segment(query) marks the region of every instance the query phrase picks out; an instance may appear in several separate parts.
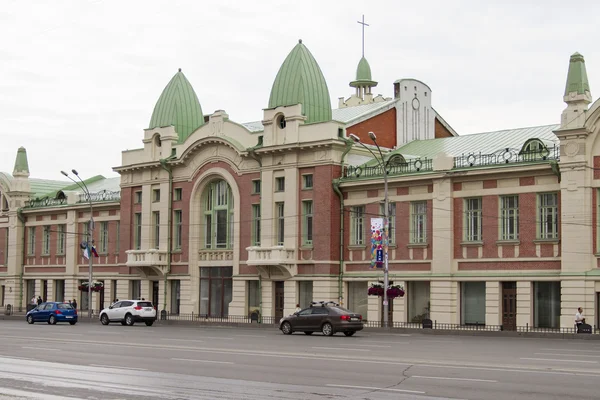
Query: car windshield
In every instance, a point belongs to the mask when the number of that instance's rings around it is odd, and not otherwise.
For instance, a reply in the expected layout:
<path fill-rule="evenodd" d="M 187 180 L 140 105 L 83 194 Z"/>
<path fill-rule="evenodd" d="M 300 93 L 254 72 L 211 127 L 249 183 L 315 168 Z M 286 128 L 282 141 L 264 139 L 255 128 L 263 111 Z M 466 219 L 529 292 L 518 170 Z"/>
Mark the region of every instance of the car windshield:
<path fill-rule="evenodd" d="M 58 309 L 72 309 L 72 306 L 68 304 L 59 304 L 57 305 Z"/>
<path fill-rule="evenodd" d="M 137 303 L 139 307 L 152 307 L 152 303 L 150 302 L 139 302 Z"/>

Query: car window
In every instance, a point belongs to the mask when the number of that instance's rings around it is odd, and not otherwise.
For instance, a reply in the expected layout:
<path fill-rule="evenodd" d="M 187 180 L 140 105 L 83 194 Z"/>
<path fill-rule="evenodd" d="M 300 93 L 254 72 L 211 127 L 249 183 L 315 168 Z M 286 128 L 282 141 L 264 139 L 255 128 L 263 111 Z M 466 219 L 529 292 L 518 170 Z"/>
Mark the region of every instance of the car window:
<path fill-rule="evenodd" d="M 59 304 L 57 305 L 58 309 L 72 309 L 72 306 L 68 304 Z"/>
<path fill-rule="evenodd" d="M 321 307 L 316 307 L 318 308 L 313 308 L 312 316 L 313 315 L 326 315 L 329 313 L 327 308 Z"/>
<path fill-rule="evenodd" d="M 112 307 L 115 308 L 119 308 L 121 307 L 121 303 L 123 302 L 117 302 L 113 304 Z"/>
<path fill-rule="evenodd" d="M 54 305 L 50 303 L 51 304 L 46 304 L 44 310 L 52 310 L 54 306 Z"/>
<path fill-rule="evenodd" d="M 311 314 L 312 310 L 311 308 L 307 308 L 309 309 L 305 309 L 299 312 L 299 316 L 306 316 Z"/>
<path fill-rule="evenodd" d="M 133 302 L 131 301 L 123 301 L 122 303 L 121 301 L 121 306 L 119 307 L 129 307 L 133 305 Z"/>
<path fill-rule="evenodd" d="M 141 301 L 137 303 L 138 306 L 143 307 L 152 307 L 152 303 L 147 301 Z"/>

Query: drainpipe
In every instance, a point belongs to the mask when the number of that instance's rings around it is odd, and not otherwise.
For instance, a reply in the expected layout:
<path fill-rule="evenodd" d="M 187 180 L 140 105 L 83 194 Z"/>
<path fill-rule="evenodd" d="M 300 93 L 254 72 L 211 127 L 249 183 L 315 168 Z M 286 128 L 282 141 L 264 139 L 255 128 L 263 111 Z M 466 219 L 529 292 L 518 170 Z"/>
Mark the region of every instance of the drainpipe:
<path fill-rule="evenodd" d="M 22 213 L 22 208 L 17 209 L 17 216 L 19 220 L 23 225 L 22 242 L 21 241 L 22 247 L 22 261 L 19 276 L 19 310 L 22 310 L 23 300 L 23 284 L 24 270 L 26 255 L 26 248 L 25 244 L 26 232 L 26 224 L 25 219 Z"/>
<path fill-rule="evenodd" d="M 172 238 L 171 240 L 173 226 L 172 225 L 172 203 L 173 183 L 173 179 L 172 168 L 167 164 L 167 162 L 177 157 L 175 156 L 171 156 L 167 158 L 159 160 L 161 166 L 168 174 L 169 179 L 168 202 L 168 219 L 167 226 L 168 224 L 167 243 L 167 269 L 164 274 L 163 302 L 163 311 L 165 311 L 166 307 L 168 276 L 171 270 L 172 244 Z"/>
<path fill-rule="evenodd" d="M 259 323 L 262 323 L 262 278 L 260 272 L 258 275 L 259 282 L 259 286 L 258 290 L 259 294 Z"/>

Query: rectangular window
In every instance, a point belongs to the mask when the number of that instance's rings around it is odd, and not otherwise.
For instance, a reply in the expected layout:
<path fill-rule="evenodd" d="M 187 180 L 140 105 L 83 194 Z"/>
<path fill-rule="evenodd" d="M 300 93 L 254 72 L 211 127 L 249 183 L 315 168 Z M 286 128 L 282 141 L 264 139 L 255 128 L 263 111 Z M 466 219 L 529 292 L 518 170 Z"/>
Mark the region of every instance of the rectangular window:
<path fill-rule="evenodd" d="M 519 240 L 519 198 L 516 194 L 511 196 L 500 196 L 500 240 Z"/>
<path fill-rule="evenodd" d="M 485 325 L 485 304 L 486 286 L 485 282 L 461 282 L 461 325 Z"/>
<path fill-rule="evenodd" d="M 259 311 L 260 307 L 260 301 L 259 280 L 253 280 L 251 281 L 247 281 L 248 291 L 247 290 L 248 296 L 247 300 L 248 304 L 248 313 L 252 313 L 254 311 Z"/>
<path fill-rule="evenodd" d="M 410 243 L 415 244 L 421 244 L 427 242 L 427 201 L 416 201 L 410 203 L 410 216 L 411 220 L 410 231 Z"/>
<path fill-rule="evenodd" d="M 285 231 L 284 207 L 284 203 L 282 202 L 275 203 L 276 211 L 276 225 L 277 241 L 277 245 L 281 246 L 284 245 Z"/>
<path fill-rule="evenodd" d="M 200 310 L 199 314 L 202 316 L 207 315 L 211 317 L 227 317 L 229 305 L 232 300 L 232 267 L 202 267 L 200 270 Z"/>
<path fill-rule="evenodd" d="M 4 265 L 8 265 L 8 261 L 9 251 L 8 252 L 9 244 L 9 235 L 10 233 L 9 228 L 6 228 L 5 230 L 5 234 L 4 253 Z"/>
<path fill-rule="evenodd" d="M 142 225 L 142 214 L 140 213 L 135 213 L 134 216 L 134 244 L 135 250 L 140 250 L 141 248 Z"/>
<path fill-rule="evenodd" d="M 130 287 L 131 299 L 133 300 L 137 300 L 141 299 L 141 280 L 134 280 L 130 281 Z"/>
<path fill-rule="evenodd" d="M 135 204 L 141 204 L 142 202 L 142 191 L 136 191 L 134 195 L 134 200 Z"/>
<path fill-rule="evenodd" d="M 464 240 L 468 242 L 477 242 L 482 241 L 482 198 L 470 198 L 465 200 L 464 235 Z"/>
<path fill-rule="evenodd" d="M 54 280 L 54 300 L 57 301 L 62 302 L 66 300 L 65 297 L 65 280 Z"/>
<path fill-rule="evenodd" d="M 313 300 L 313 281 L 298 281 L 299 300 L 299 304 L 302 309 L 308 308 Z"/>
<path fill-rule="evenodd" d="M 154 227 L 153 232 L 153 242 L 155 250 L 160 248 L 160 212 L 154 210 L 153 215 L 153 223 Z"/>
<path fill-rule="evenodd" d="M 261 192 L 261 181 L 259 180 L 253 180 L 252 183 L 252 193 L 255 194 L 260 194 Z"/>
<path fill-rule="evenodd" d="M 308 245 L 312 245 L 313 241 L 313 201 L 302 201 L 303 211 L 303 221 L 302 232 L 303 244 Z"/>
<path fill-rule="evenodd" d="M 50 253 L 50 226 L 44 226 L 43 229 L 43 242 L 42 255 L 49 255 Z"/>
<path fill-rule="evenodd" d="M 368 299 L 368 281 L 360 281 L 358 282 L 348 282 L 348 307 L 351 311 L 361 315 L 365 321 L 367 317 Z"/>
<path fill-rule="evenodd" d="M 428 318 L 430 314 L 430 281 L 409 281 L 407 284 L 408 317 L 408 322 L 419 323 Z"/>
<path fill-rule="evenodd" d="M 313 187 L 313 175 L 311 174 L 306 174 L 308 175 L 303 175 L 303 188 L 306 189 L 312 189 Z"/>
<path fill-rule="evenodd" d="M 153 202 L 160 202 L 160 189 L 153 189 Z"/>
<path fill-rule="evenodd" d="M 538 239 L 558 239 L 558 193 L 545 193 L 538 195 Z"/>
<path fill-rule="evenodd" d="M 285 177 L 277 177 L 276 180 L 275 191 L 277 192 L 281 192 L 285 191 Z"/>
<path fill-rule="evenodd" d="M 395 227 L 396 223 L 396 205 L 393 201 L 388 203 L 389 209 L 388 215 L 389 221 L 388 229 L 389 241 L 390 245 L 395 243 L 396 232 Z M 380 204 L 380 211 L 381 217 L 385 217 L 385 203 Z"/>
<path fill-rule="evenodd" d="M 255 246 L 260 246 L 261 240 L 261 204 L 252 204 L 252 245 Z"/>
<path fill-rule="evenodd" d="M 351 232 L 350 245 L 364 245 L 364 218 L 365 206 L 352 206 L 350 213 L 350 218 Z"/>
<path fill-rule="evenodd" d="M 30 256 L 34 256 L 35 254 L 35 227 L 29 227 L 28 230 L 28 245 L 27 249 L 29 257 Z"/>
<path fill-rule="evenodd" d="M 181 201 L 182 199 L 182 188 L 175 188 L 174 191 L 174 201 Z"/>
<path fill-rule="evenodd" d="M 171 290 L 170 292 L 171 296 L 170 309 L 172 314 L 178 315 L 180 312 L 180 280 L 172 280 L 168 282 L 170 282 Z"/>
<path fill-rule="evenodd" d="M 560 328 L 561 301 L 561 282 L 534 282 L 534 326 L 537 328 Z"/>
<path fill-rule="evenodd" d="M 182 235 L 183 227 L 182 214 L 182 210 L 174 210 L 174 231 L 173 246 L 175 250 L 181 250 L 182 246 Z"/>
<path fill-rule="evenodd" d="M 57 226 L 57 254 L 60 255 L 64 255 L 65 253 L 66 239 L 66 225 L 62 224 Z"/>
<path fill-rule="evenodd" d="M 100 231 L 99 252 L 102 253 L 106 254 L 108 251 L 108 241 L 109 223 L 106 221 L 100 223 Z"/>

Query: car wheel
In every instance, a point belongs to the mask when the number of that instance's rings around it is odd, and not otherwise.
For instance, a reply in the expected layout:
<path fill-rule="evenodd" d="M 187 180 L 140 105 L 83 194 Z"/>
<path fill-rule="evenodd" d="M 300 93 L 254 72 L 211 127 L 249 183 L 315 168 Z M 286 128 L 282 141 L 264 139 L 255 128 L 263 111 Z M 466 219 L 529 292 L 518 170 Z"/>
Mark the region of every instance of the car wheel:
<path fill-rule="evenodd" d="M 311 335 L 314 333 L 311 331 L 305 331 L 304 334 L 307 335 Z"/>
<path fill-rule="evenodd" d="M 145 322 L 146 326 L 152 326 L 154 321 L 147 321 Z"/>
<path fill-rule="evenodd" d="M 69 323 L 70 325 L 74 325 L 78 322 L 74 321 L 70 321 Z"/>
<path fill-rule="evenodd" d="M 125 324 L 128 326 L 132 326 L 134 325 L 134 321 L 132 316 L 131 314 L 127 314 L 125 317 Z"/>
<path fill-rule="evenodd" d="M 292 330 L 291 325 L 289 322 L 284 322 L 281 327 L 282 332 L 287 335 L 288 335 L 292 334 Z"/>
<path fill-rule="evenodd" d="M 322 332 L 324 336 L 332 336 L 334 332 L 331 324 L 327 322 L 322 325 Z"/>
<path fill-rule="evenodd" d="M 27 318 L 27 322 L 30 324 L 34 324 L 34 320 L 32 315 L 29 315 Z"/>
<path fill-rule="evenodd" d="M 344 332 L 345 336 L 349 337 L 354 335 L 357 332 L 355 331 L 346 331 Z"/>
<path fill-rule="evenodd" d="M 52 314 L 49 318 L 48 323 L 49 324 L 53 325 L 56 324 L 57 320 L 56 322 L 56 317 L 53 315 Z"/>
<path fill-rule="evenodd" d="M 100 319 L 102 325 L 108 325 L 110 322 L 108 317 L 107 314 L 103 314 Z"/>

